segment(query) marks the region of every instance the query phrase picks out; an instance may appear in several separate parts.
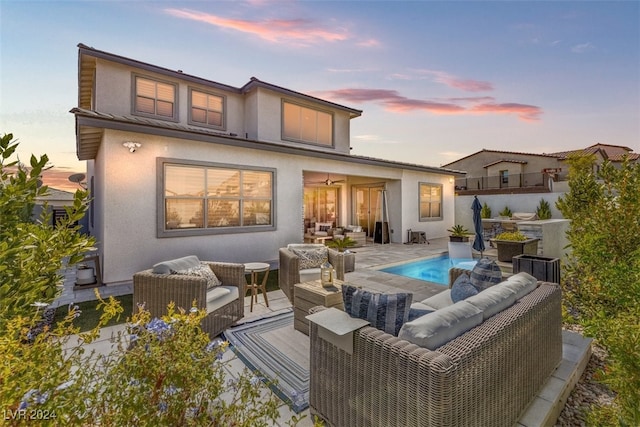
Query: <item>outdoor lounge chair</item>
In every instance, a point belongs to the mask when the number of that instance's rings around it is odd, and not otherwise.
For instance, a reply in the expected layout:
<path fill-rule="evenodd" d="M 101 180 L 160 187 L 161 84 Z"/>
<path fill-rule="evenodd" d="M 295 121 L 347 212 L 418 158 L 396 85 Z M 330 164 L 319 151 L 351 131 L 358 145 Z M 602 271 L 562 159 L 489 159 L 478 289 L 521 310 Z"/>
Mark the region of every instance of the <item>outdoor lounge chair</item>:
<path fill-rule="evenodd" d="M 333 267 L 335 271 L 335 277 L 340 280 L 344 280 L 345 264 L 344 254 L 329 248 L 322 244 L 291 244 L 284 248 L 279 248 L 279 286 L 293 305 L 294 298 L 294 284 L 320 279 L 320 265 L 327 260 Z M 315 262 L 310 258 L 315 258 L 311 254 L 306 261 L 301 261 L 301 254 L 307 251 L 314 252 L 318 251 L 319 256 Z"/>
<path fill-rule="evenodd" d="M 158 268 L 161 263 L 148 270 L 136 273 L 133 277 L 133 298 L 134 308 L 138 304 L 144 304 L 146 310 L 150 312 L 152 317 L 160 317 L 167 314 L 167 307 L 170 302 L 174 302 L 176 307 L 184 308 L 187 312 L 195 301 L 199 309 L 207 309 L 208 315 L 202 320 L 202 328 L 212 339 L 244 316 L 244 297 L 246 284 L 245 273 L 245 268 L 243 264 L 202 261 L 202 263 L 208 265 L 220 281 L 222 285 L 207 289 L 207 278 L 183 274 L 173 274 L 167 269 L 163 270 Z M 154 274 L 154 269 L 162 272 Z"/>
<path fill-rule="evenodd" d="M 477 261 L 474 261 L 471 247 L 468 243 L 462 242 L 448 242 L 449 257 L 451 266 L 465 269 L 470 270 L 476 265 Z"/>

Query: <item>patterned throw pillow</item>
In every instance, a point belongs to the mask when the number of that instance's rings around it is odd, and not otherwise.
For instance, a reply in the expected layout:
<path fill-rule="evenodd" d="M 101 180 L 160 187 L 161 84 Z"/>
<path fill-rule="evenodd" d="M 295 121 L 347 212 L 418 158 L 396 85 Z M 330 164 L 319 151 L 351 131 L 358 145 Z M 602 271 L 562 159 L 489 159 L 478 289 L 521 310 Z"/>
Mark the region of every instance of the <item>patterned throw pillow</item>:
<path fill-rule="evenodd" d="M 434 310 L 427 309 L 411 308 L 410 309 L 408 319 L 409 322 L 430 313 L 434 312 Z"/>
<path fill-rule="evenodd" d="M 487 258 L 482 258 L 477 263 L 472 270 L 470 278 L 471 283 L 479 292 L 502 281 L 502 272 L 496 262 Z"/>
<path fill-rule="evenodd" d="M 202 277 L 207 280 L 207 289 L 210 289 L 214 287 L 219 286 L 222 284 L 215 274 L 207 264 L 201 264 L 184 270 L 172 271 L 172 274 L 178 274 L 185 275 Z"/>
<path fill-rule="evenodd" d="M 397 336 L 403 324 L 408 321 L 409 313 L 412 300 L 412 293 L 384 294 L 372 293 L 350 285 L 344 285 L 342 289 L 343 293 L 343 299 L 345 310 L 349 315 L 369 321 L 371 325 L 387 333 Z"/>
<path fill-rule="evenodd" d="M 461 301 L 467 298 L 478 294 L 478 290 L 473 285 L 470 280 L 469 276 L 465 274 L 461 274 L 455 281 L 451 288 L 450 294 L 451 298 L 454 303 Z"/>
<path fill-rule="evenodd" d="M 328 251 L 327 247 L 321 247 L 319 248 L 308 249 L 290 248 L 290 250 L 294 252 L 299 259 L 299 267 L 301 270 L 304 269 L 319 268 L 328 258 Z"/>

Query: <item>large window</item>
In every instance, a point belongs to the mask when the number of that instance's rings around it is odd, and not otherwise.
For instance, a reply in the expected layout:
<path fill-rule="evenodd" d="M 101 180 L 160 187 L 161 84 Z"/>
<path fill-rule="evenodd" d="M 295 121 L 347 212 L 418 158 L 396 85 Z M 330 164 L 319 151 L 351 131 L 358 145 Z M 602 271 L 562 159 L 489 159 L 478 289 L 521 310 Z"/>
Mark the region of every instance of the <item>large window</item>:
<path fill-rule="evenodd" d="M 221 96 L 192 89 L 190 91 L 190 101 L 189 122 L 192 124 L 222 129 L 225 127 L 224 118 L 224 106 L 225 98 Z"/>
<path fill-rule="evenodd" d="M 442 210 L 442 202 L 443 198 L 442 191 L 442 184 L 419 183 L 419 220 L 422 221 L 441 220 L 443 215 Z"/>
<path fill-rule="evenodd" d="M 333 118 L 332 114 L 284 101 L 283 104 L 283 139 L 330 146 L 333 145 Z"/>
<path fill-rule="evenodd" d="M 196 164 L 180 164 L 159 159 L 163 173 L 162 182 L 162 230 L 165 236 L 178 234 L 182 235 L 181 231 L 191 231 L 187 234 L 205 234 L 274 228 L 274 171 L 270 169 L 250 169 L 231 167 L 224 165 Z"/>
<path fill-rule="evenodd" d="M 140 76 L 134 75 L 134 104 L 133 109 L 135 114 L 156 118 L 177 120 L 176 96 L 177 90 L 177 86 L 173 83 L 157 81 Z"/>
<path fill-rule="evenodd" d="M 317 222 L 332 222 L 336 227 L 338 224 L 338 216 L 339 208 L 338 204 L 339 198 L 338 188 L 334 187 L 304 187 L 304 216 L 306 226 L 311 227 Z"/>

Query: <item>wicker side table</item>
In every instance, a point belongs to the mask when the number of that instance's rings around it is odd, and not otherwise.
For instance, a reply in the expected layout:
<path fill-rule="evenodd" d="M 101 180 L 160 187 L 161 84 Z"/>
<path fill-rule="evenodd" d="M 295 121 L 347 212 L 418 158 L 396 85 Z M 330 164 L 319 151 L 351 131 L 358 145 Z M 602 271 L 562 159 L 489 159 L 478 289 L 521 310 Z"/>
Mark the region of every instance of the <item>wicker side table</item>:
<path fill-rule="evenodd" d="M 309 335 L 309 322 L 306 318 L 311 308 L 317 306 L 334 307 L 341 310 L 344 309 L 342 297 L 342 285 L 344 282 L 336 279 L 334 282 L 334 288 L 323 288 L 319 279 L 318 280 L 296 284 L 294 291 L 294 329 Z"/>

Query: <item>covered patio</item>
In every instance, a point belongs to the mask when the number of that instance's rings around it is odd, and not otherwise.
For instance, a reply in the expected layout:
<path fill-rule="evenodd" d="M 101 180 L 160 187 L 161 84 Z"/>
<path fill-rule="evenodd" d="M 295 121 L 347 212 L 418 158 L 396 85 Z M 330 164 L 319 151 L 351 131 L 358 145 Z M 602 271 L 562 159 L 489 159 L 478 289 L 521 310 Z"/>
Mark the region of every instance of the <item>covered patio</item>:
<path fill-rule="evenodd" d="M 345 275 L 346 282 L 374 291 L 383 293 L 410 292 L 419 300 L 437 294 L 446 288 L 441 285 L 378 271 L 380 267 L 439 255 L 447 251 L 448 238 L 429 239 L 429 244 L 371 244 L 355 249 L 356 257 L 356 270 Z M 575 333 L 563 331 L 563 360 L 529 407 L 527 411 L 520 419 L 518 425 L 523 426 L 534 426 L 553 425 L 561 411 L 569 395 L 586 367 L 591 352 L 590 341 Z M 265 305 L 262 294 L 250 312 L 250 297 L 245 297 L 245 317 L 238 323 L 244 323 L 271 316 L 290 310 L 292 305 L 282 291 L 278 290 L 268 293 L 269 307 Z M 124 327 L 120 325 L 103 329 L 101 339 L 87 346 L 105 354 L 115 345 L 109 341 L 111 334 Z M 245 368 L 245 364 L 231 351 L 226 351 L 225 358 L 230 378 L 234 378 Z M 294 414 L 284 402 L 279 409 L 281 416 L 278 425 L 284 426 Z M 73 292 L 76 302 L 83 298 L 92 299 L 93 289 Z M 101 287 L 101 293 L 109 294 L 119 290 L 126 294 L 128 286 Z M 313 426 L 312 420 L 308 416 L 298 426 Z M 495 248 L 485 252 L 485 256 L 495 257 Z M 71 271 L 67 276 L 67 281 L 74 281 Z M 308 408 L 302 414 L 309 414 Z M 72 295 L 66 294 L 67 299 Z"/>

